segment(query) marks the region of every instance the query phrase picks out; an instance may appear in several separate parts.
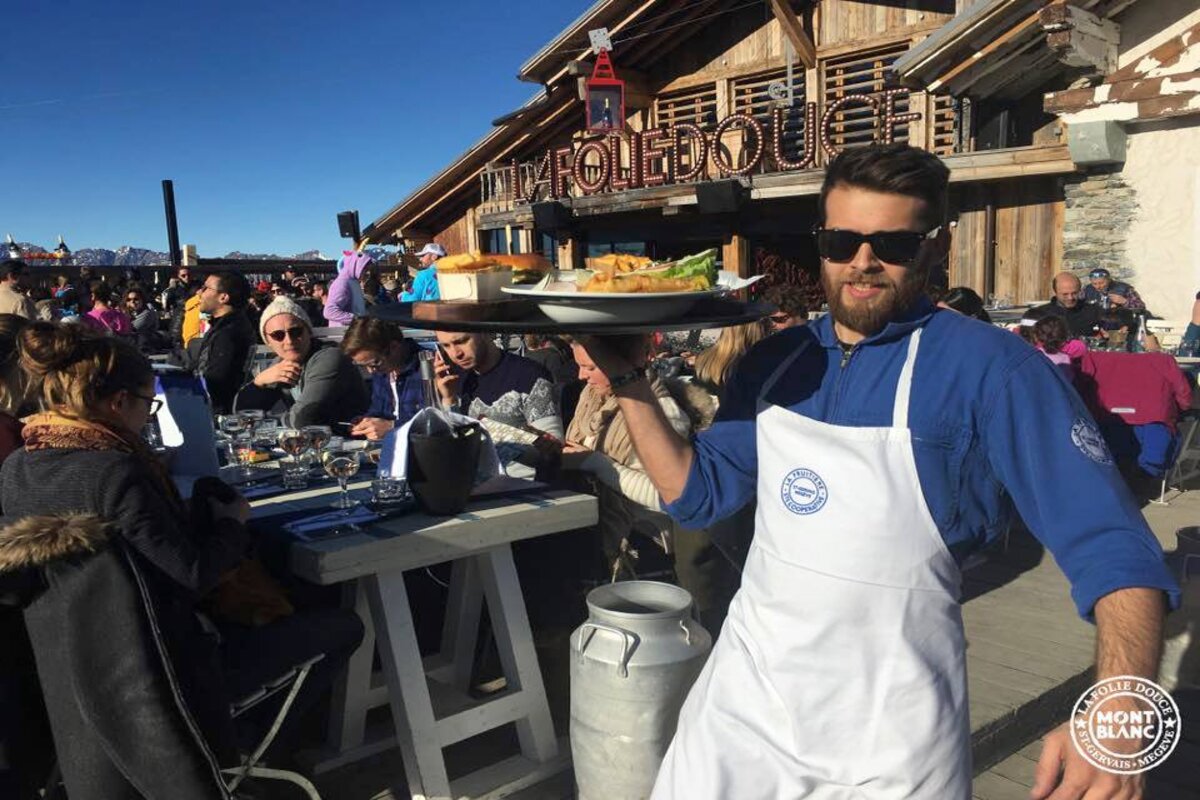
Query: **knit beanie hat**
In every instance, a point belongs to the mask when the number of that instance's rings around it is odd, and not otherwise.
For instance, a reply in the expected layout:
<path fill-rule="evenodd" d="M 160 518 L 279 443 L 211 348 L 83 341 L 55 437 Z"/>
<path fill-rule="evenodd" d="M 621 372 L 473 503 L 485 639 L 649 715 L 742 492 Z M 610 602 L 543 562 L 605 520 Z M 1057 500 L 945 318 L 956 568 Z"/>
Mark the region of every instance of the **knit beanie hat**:
<path fill-rule="evenodd" d="M 282 314 L 289 314 L 297 318 L 312 332 L 312 323 L 306 311 L 292 298 L 280 295 L 274 298 L 262 312 L 259 323 L 260 338 L 264 343 L 268 340 L 265 331 L 265 326 L 272 317 Z"/>

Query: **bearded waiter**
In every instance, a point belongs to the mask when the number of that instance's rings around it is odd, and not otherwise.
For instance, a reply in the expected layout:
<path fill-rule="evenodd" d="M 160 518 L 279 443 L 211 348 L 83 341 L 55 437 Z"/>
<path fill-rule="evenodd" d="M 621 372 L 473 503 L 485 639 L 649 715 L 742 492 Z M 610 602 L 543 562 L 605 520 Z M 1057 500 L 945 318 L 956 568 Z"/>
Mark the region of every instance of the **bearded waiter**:
<path fill-rule="evenodd" d="M 619 339 L 591 339 L 585 346 L 611 381 L 639 456 L 670 513 L 687 528 L 701 528 L 736 512 L 753 497 L 758 502 L 753 545 L 722 636 L 686 702 L 654 791 L 655 800 L 748 800 L 752 798 L 970 798 L 971 773 L 959 565 L 963 558 L 1003 533 L 1009 499 L 1068 576 L 1079 613 L 1097 624 L 1097 677 L 1156 674 L 1166 597 L 1179 598 L 1161 555 L 1084 405 L 1046 358 L 1009 332 L 932 306 L 922 292 L 931 268 L 945 260 L 950 242 L 945 224 L 948 170 L 935 156 L 906 146 L 886 145 L 847 150 L 829 166 L 820 198 L 822 225 L 816 234 L 830 316 L 768 337 L 745 357 L 711 428 L 689 443 L 676 435 L 663 417 L 641 364 L 633 363 Z M 1074 750 L 1065 726 L 1046 737 L 1034 796 L 1066 800 L 1138 797 L 1141 777 L 1098 772 Z"/>

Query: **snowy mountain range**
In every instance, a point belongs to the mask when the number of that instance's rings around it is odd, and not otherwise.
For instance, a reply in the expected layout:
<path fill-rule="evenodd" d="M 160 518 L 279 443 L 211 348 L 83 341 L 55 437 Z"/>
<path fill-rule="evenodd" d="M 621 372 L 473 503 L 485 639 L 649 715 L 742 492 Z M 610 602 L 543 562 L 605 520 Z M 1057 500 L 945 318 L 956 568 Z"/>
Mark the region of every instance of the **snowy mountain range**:
<path fill-rule="evenodd" d="M 102 248 L 81 248 L 72 252 L 72 263 L 77 266 L 153 266 L 170 264 L 168 253 L 127 246 L 121 246 L 114 250 Z M 269 260 L 290 261 L 323 260 L 327 257 L 318 250 L 311 250 L 289 256 L 282 256 L 274 254 L 252 254 L 235 251 L 227 254 L 222 258 L 241 260 Z M 35 244 L 22 242 L 17 244 L 25 252 L 50 252 L 47 248 Z"/>

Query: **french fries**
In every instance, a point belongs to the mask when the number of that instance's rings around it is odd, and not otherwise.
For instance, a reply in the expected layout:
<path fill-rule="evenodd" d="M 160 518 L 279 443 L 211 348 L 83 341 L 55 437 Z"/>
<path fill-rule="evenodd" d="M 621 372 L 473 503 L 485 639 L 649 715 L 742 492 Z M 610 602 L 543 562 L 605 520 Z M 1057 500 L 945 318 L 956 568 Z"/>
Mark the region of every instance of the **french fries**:
<path fill-rule="evenodd" d="M 641 275 L 635 274 L 615 275 L 597 271 L 580 291 L 587 293 L 657 293 L 701 291 L 711 287 L 705 278 L 670 278 L 653 275 Z"/>

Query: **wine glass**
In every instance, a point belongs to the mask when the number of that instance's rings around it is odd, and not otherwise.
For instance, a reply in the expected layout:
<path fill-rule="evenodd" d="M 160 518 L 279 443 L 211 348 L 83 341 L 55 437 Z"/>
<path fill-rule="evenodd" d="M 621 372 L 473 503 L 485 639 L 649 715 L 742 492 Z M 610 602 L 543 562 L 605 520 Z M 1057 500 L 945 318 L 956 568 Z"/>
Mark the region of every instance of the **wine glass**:
<path fill-rule="evenodd" d="M 237 412 L 237 416 L 241 421 L 243 428 L 248 431 L 252 439 L 255 437 L 258 424 L 263 421 L 265 414 L 262 410 L 253 409 L 242 410 Z"/>
<path fill-rule="evenodd" d="M 237 461 L 235 441 L 243 429 L 243 421 L 236 415 L 218 415 L 217 420 L 218 429 L 227 452 L 226 465 L 234 465 Z"/>
<path fill-rule="evenodd" d="M 280 448 L 290 457 L 290 461 L 284 461 L 280 465 L 285 488 L 293 488 L 288 484 L 295 484 L 295 488 L 302 488 L 301 483 L 306 484 L 308 477 L 308 468 L 299 458 L 308 450 L 311 444 L 309 437 L 303 430 L 294 428 L 285 428 L 279 432 L 277 441 Z"/>
<path fill-rule="evenodd" d="M 338 480 L 340 491 L 339 499 L 334 503 L 334 508 L 347 509 L 355 507 L 358 503 L 350 497 L 347 484 L 349 479 L 358 473 L 360 465 L 360 450 L 331 449 L 322 453 L 322 462 L 326 472 L 330 476 Z"/>

